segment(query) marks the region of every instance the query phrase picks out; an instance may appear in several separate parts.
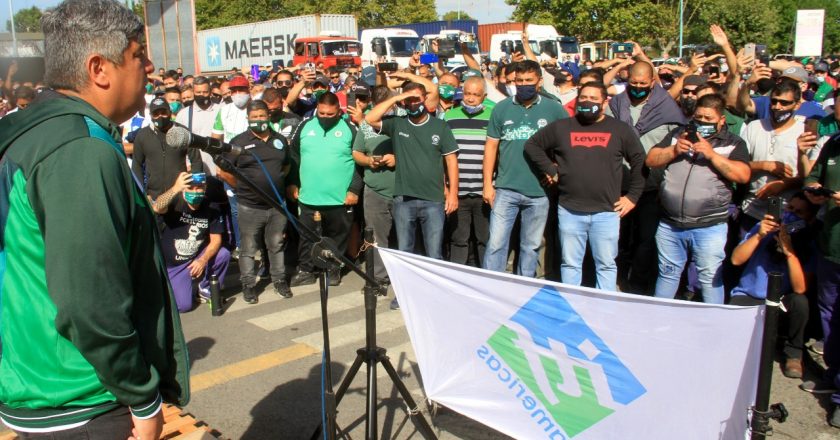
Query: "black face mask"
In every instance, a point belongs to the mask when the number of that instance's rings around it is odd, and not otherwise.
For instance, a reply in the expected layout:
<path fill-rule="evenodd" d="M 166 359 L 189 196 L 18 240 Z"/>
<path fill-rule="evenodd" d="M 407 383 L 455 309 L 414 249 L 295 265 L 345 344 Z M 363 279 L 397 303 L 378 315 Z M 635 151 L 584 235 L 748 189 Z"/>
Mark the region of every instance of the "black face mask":
<path fill-rule="evenodd" d="M 222 102 L 222 98 L 219 96 L 212 96 L 211 98 L 210 96 L 210 101 L 215 104 L 218 104 Z"/>
<path fill-rule="evenodd" d="M 788 121 L 793 115 L 794 111 L 792 110 L 777 110 L 771 109 L 771 116 L 773 120 L 776 124 L 782 124 Z"/>
<path fill-rule="evenodd" d="M 194 101 L 200 108 L 204 109 L 208 108 L 211 104 L 211 100 L 210 97 L 204 96 L 196 96 Z"/>
<path fill-rule="evenodd" d="M 186 100 L 184 101 L 183 102 L 183 106 L 186 107 L 191 106 L 194 102 L 194 100 Z"/>
<path fill-rule="evenodd" d="M 276 109 L 269 112 L 269 120 L 272 122 L 276 123 L 280 122 L 283 118 L 284 113 L 282 109 Z"/>
<path fill-rule="evenodd" d="M 693 115 L 696 108 L 697 102 L 696 98 L 690 98 L 680 97 L 680 105 L 684 115 L 689 116 Z"/>
<path fill-rule="evenodd" d="M 223 98 L 224 103 L 226 103 L 228 104 L 232 103 L 232 97 L 228 96 L 228 97 Z"/>
<path fill-rule="evenodd" d="M 588 125 L 597 122 L 601 114 L 602 108 L 601 104 L 588 101 L 585 101 L 576 103 L 575 115 L 576 119 L 583 125 Z"/>
<path fill-rule="evenodd" d="M 172 120 L 168 117 L 161 117 L 159 118 L 154 118 L 152 121 L 154 126 L 160 131 L 167 131 L 172 124 Z"/>
<path fill-rule="evenodd" d="M 280 87 L 278 90 L 280 94 L 280 95 L 284 100 L 287 98 L 291 88 L 289 87 Z"/>
<path fill-rule="evenodd" d="M 337 115 L 333 117 L 324 117 L 318 116 L 319 123 L 324 130 L 328 131 L 334 127 L 338 122 L 340 118 L 340 115 Z"/>

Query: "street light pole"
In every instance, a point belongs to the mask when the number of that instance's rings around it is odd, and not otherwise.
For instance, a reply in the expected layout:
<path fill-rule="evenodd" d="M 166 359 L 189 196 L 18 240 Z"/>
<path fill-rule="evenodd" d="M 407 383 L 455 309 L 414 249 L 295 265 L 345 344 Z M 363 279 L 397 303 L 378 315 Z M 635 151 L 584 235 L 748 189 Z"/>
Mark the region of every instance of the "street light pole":
<path fill-rule="evenodd" d="M 11 31 L 13 43 L 13 55 L 16 59 L 18 56 L 18 50 L 16 36 L 14 18 L 14 13 L 13 9 L 12 0 L 8 0 L 10 17 L 11 25 Z"/>
<path fill-rule="evenodd" d="M 683 54 L 683 27 L 684 5 L 684 0 L 680 0 L 679 9 L 680 18 L 679 23 L 679 57 L 682 58 Z"/>

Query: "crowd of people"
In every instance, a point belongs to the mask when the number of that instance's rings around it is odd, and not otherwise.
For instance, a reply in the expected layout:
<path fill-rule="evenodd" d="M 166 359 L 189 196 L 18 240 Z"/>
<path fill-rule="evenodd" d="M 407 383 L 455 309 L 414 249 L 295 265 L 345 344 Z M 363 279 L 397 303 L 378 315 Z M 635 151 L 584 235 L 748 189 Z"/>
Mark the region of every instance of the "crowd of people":
<path fill-rule="evenodd" d="M 386 70 L 383 65 L 339 67 L 308 63 L 207 76 L 185 74 L 181 69 L 145 69 L 145 110 L 129 115 L 115 111 L 105 116 L 121 125 L 119 150 L 131 171 L 127 185 L 138 184 L 154 218 L 166 271 L 178 311 L 186 312 L 208 298 L 211 276 L 223 282 L 231 260 L 237 261 L 244 302 L 259 302 L 258 280 L 270 278 L 274 293 L 289 299 L 295 288 L 317 282 L 318 270 L 310 255 L 313 243 L 294 228 L 298 222 L 334 240 L 340 250 L 355 260 L 362 245 L 360 228 L 372 227 L 377 245 L 488 269 L 635 294 L 736 305 L 764 304 L 769 272 L 782 272 L 786 321 L 783 372 L 790 378 L 802 378 L 805 341 L 812 336 L 828 367 L 826 381 L 802 383 L 804 391 L 833 393 L 833 403 L 840 405 L 840 256 L 840 105 L 834 105 L 840 64 L 835 57 L 767 60 L 731 46 L 723 29 L 712 25 L 710 35 L 720 53 L 698 53 L 676 62 L 654 63 L 635 42 L 633 53 L 611 59 L 560 62 L 533 51 L 523 32 L 523 53 L 513 52 L 501 62 L 478 60 L 463 47 L 466 69 L 454 74 L 442 63 L 422 65 L 417 51 L 406 69 Z M 2 85 L 4 121 L 38 118 L 62 90 L 78 90 L 77 78 L 48 71 L 46 80 L 19 81 L 14 63 Z M 257 186 L 256 190 L 224 169 L 205 151 L 167 146 L 166 135 L 175 126 L 243 148 L 241 154 L 223 157 Z M 39 160 L 11 148 L 22 176 L 6 165 L 7 180 L 22 179 Z M 77 185 L 48 174 L 29 185 Z M 92 220 L 126 223 L 122 212 L 113 209 Z M 272 194 L 289 208 L 281 213 L 258 193 Z M 388 274 L 377 257 L 374 277 L 388 285 Z M 7 227 L 34 227 L 8 212 Z M 153 251 L 143 244 L 124 251 L 134 257 Z M 342 270 L 328 273 L 330 285 L 341 284 Z M 30 221 L 61 221 L 37 211 Z M 840 429 L 840 408 L 836 406 L 829 422 Z M 79 210 L 67 201 L 52 209 Z M 67 3 L 110 3 L 104 0 L 74 0 Z"/>

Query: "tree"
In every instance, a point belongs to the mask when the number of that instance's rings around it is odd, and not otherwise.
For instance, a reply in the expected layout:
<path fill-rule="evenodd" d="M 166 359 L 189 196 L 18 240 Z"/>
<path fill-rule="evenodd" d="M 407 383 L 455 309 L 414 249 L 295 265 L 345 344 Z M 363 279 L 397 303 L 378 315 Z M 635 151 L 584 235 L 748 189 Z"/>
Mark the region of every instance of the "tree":
<path fill-rule="evenodd" d="M 34 6 L 27 9 L 22 9 L 14 14 L 15 30 L 17 32 L 41 32 L 40 20 L 43 13 L 38 7 Z M 11 32 L 11 20 L 6 20 L 6 30 Z"/>
<path fill-rule="evenodd" d="M 460 19 L 458 11 L 450 11 L 442 15 L 441 20 L 447 21 L 458 20 L 473 20 L 475 19 L 463 11 L 460 11 Z"/>

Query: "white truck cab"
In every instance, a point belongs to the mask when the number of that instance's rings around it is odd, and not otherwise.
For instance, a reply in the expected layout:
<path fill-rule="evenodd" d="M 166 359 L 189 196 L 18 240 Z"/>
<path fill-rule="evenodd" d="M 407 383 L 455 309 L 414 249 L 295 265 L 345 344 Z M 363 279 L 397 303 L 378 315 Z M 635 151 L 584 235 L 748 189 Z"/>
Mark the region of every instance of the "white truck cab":
<path fill-rule="evenodd" d="M 423 35 L 420 44 L 422 53 L 432 52 L 432 42 L 436 40 L 441 41 L 452 42 L 448 45 L 454 46 L 454 54 L 448 54 L 452 56 L 447 57 L 447 65 L 453 66 L 466 64 L 463 56 L 460 51 L 459 44 L 466 43 L 469 50 L 477 61 L 480 57 L 479 44 L 474 34 L 458 30 L 443 30 L 436 34 L 431 34 Z"/>
<path fill-rule="evenodd" d="M 555 58 L 560 62 L 567 61 L 574 61 L 579 52 L 577 38 L 569 36 L 561 36 L 553 26 L 528 24 L 527 29 L 529 40 L 529 45 L 540 61 Z M 491 36 L 490 53 L 490 61 L 499 61 L 508 58 L 513 51 L 523 52 L 522 31 L 509 31 L 503 34 L 495 34 Z"/>
<path fill-rule="evenodd" d="M 400 68 L 408 67 L 410 59 L 414 52 L 420 50 L 420 39 L 415 31 L 406 29 L 392 28 L 383 28 L 379 29 L 368 29 L 362 30 L 360 39 L 362 46 L 362 66 L 375 65 L 380 62 L 397 62 Z"/>

